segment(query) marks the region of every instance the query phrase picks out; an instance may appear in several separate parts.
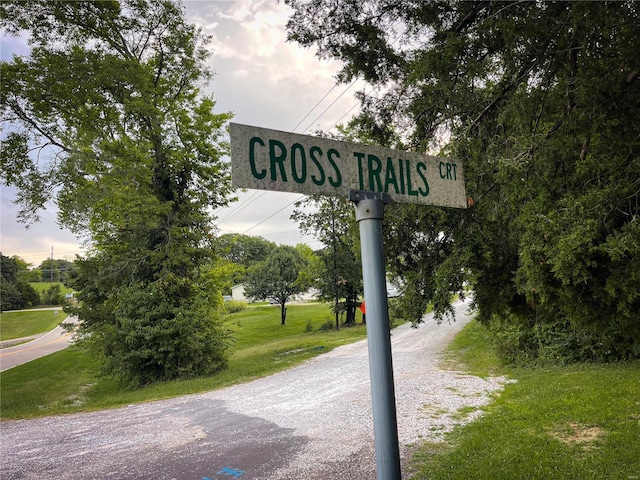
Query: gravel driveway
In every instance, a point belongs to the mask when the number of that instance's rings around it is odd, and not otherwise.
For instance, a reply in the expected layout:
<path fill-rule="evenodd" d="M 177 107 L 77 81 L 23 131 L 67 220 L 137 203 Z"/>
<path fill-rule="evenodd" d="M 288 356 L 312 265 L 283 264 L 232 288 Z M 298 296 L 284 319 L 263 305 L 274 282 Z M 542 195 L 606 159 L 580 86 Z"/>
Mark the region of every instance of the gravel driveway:
<path fill-rule="evenodd" d="M 212 392 L 106 411 L 22 421 L 4 421 L 0 425 L 2 437 L 0 475 L 3 480 L 16 479 L 207 479 L 228 478 L 284 480 L 305 479 L 376 479 L 366 340 L 341 347 L 313 359 L 298 367 L 252 382 Z M 488 402 L 491 394 L 503 386 L 505 378 L 483 379 L 439 368 L 441 351 L 468 320 L 465 303 L 458 303 L 455 323 L 437 326 L 431 317 L 417 330 L 404 325 L 392 331 L 392 340 L 399 436 L 404 478 L 409 478 L 407 463 L 412 447 L 422 440 L 438 441 L 457 424 L 474 419 L 480 411 L 455 415 L 462 408 L 467 412 Z"/>

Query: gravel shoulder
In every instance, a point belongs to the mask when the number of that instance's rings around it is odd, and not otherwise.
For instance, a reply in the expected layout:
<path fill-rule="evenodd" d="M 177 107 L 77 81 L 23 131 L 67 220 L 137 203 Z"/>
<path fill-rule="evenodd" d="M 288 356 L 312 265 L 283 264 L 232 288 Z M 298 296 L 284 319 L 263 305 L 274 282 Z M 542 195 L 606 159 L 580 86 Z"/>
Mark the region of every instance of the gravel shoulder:
<path fill-rule="evenodd" d="M 106 411 L 21 421 L 0 422 L 2 432 L 0 474 L 3 479 L 182 479 L 224 478 L 261 479 L 375 479 L 375 459 L 366 340 L 338 348 L 294 368 L 262 379 L 212 392 Z M 392 343 L 399 436 L 404 478 L 409 478 L 408 461 L 413 446 L 424 440 L 442 441 L 444 434 L 459 424 L 473 420 L 481 413 L 477 408 L 489 402 L 492 394 L 501 389 L 507 379 L 501 378 L 485 379 L 439 368 L 442 351 L 453 337 L 471 319 L 465 314 L 467 305 L 461 302 L 456 305 L 456 323 L 436 325 L 431 316 L 416 330 L 405 324 L 392 331 Z M 456 414 L 463 408 L 467 415 Z"/>

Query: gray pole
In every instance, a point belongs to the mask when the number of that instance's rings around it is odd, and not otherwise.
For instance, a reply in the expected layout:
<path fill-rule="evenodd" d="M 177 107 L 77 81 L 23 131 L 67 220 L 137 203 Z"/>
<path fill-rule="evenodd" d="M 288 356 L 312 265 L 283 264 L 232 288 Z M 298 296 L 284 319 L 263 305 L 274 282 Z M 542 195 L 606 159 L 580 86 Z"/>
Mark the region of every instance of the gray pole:
<path fill-rule="evenodd" d="M 364 292 L 367 316 L 367 331 L 374 428 L 377 475 L 377 480 L 400 480 L 401 474 L 391 349 L 385 267 L 382 234 L 382 223 L 385 203 L 390 203 L 390 197 L 386 194 L 352 190 L 349 195 L 349 199 L 356 204 L 356 219 L 359 224 L 363 273 Z"/>

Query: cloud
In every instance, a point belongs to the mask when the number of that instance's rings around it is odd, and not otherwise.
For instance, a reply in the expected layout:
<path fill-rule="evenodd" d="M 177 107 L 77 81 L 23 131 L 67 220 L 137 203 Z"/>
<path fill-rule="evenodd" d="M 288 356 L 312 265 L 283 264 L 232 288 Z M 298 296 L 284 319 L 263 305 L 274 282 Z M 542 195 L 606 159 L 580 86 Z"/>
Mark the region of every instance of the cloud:
<path fill-rule="evenodd" d="M 281 118 L 280 110 L 290 106 L 299 111 L 305 108 L 312 108 L 322 90 L 327 91 L 334 83 L 333 75 L 340 65 L 336 62 L 323 61 L 315 57 L 313 50 L 303 49 L 296 44 L 287 42 L 285 26 L 291 11 L 286 5 L 269 2 L 186 2 L 189 18 L 202 27 L 204 33 L 211 36 L 211 48 L 214 52 L 210 65 L 216 73 L 213 89 L 216 97 L 223 100 L 229 94 L 235 98 L 238 91 L 243 91 L 242 97 L 254 99 L 269 108 L 275 108 L 274 117 Z M 259 97 L 275 97 L 277 101 L 265 101 Z M 238 113 L 245 109 L 231 108 Z"/>
<path fill-rule="evenodd" d="M 314 51 L 286 41 L 286 23 L 291 11 L 288 6 L 271 0 L 257 1 L 203 1 L 185 0 L 187 19 L 202 28 L 203 34 L 211 37 L 209 46 L 213 53 L 209 65 L 216 75 L 205 93 L 214 95 L 218 112 L 235 112 L 235 122 L 282 130 L 291 131 L 335 84 L 335 74 L 341 66 L 338 62 L 318 59 Z M 53 245 L 56 258 L 58 253 L 80 251 L 79 243 L 72 234 L 59 228 L 55 223 L 56 211 L 53 207 L 42 213 L 42 222 L 32 226 L 29 231 L 15 221 L 16 207 L 11 204 L 16 191 L 2 189 L 2 248 L 5 255 L 33 255 L 38 263 L 49 255 Z M 288 218 L 293 207 L 274 214 L 296 196 L 278 192 L 267 192 L 259 201 L 245 208 L 220 225 L 221 232 L 243 232 L 249 229 L 248 234 L 262 236 L 278 243 L 295 244 L 305 241 L 315 248 L 320 246 L 311 237 L 299 235 L 296 224 Z M 318 115 L 347 88 L 341 85 L 335 88 L 295 131 L 299 133 L 321 129 L 327 130 L 356 103 L 353 94 L 357 88 L 351 89 L 317 120 Z M 28 45 L 24 39 L 1 38 L 2 58 L 10 59 L 13 52 L 28 54 Z M 215 213 L 220 220 L 255 191 L 240 195 L 241 201 Z"/>
<path fill-rule="evenodd" d="M 0 202 L 2 206 L 0 213 L 0 229 L 1 233 L 0 250 L 6 256 L 18 255 L 26 261 L 37 266 L 44 260 L 50 257 L 53 248 L 54 258 L 67 258 L 72 260 L 76 254 L 82 254 L 82 249 L 78 240 L 72 233 L 59 227 L 56 221 L 56 212 L 55 208 L 49 208 L 41 212 L 41 221 L 28 226 L 17 222 L 16 219 L 19 208 L 13 201 L 16 195 L 15 189 L 3 186 L 0 190 Z"/>

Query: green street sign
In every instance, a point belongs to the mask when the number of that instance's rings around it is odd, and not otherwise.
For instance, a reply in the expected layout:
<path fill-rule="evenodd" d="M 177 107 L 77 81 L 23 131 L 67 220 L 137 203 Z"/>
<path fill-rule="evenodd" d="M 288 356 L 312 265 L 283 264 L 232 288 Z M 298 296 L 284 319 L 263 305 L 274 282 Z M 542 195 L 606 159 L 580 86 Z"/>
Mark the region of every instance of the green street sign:
<path fill-rule="evenodd" d="M 246 188 L 299 193 L 311 195 L 326 195 L 347 197 L 352 190 L 370 191 L 388 194 L 396 202 L 467 208 L 462 163 L 454 160 L 415 153 L 303 135 L 239 124 L 230 123 L 232 176 L 233 188 Z"/>

